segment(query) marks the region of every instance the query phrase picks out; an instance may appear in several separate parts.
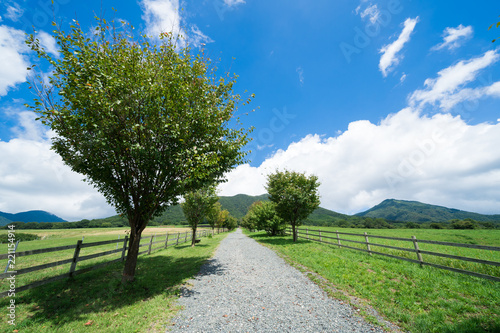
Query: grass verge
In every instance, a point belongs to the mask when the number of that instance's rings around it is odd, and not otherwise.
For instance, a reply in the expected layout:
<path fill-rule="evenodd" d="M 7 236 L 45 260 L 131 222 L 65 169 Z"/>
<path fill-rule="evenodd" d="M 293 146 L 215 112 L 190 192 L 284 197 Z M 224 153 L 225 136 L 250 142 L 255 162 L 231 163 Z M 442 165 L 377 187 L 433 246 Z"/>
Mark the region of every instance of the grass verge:
<path fill-rule="evenodd" d="M 304 240 L 293 243 L 291 237 L 271 237 L 263 233 L 250 233 L 245 230 L 246 234 L 272 249 L 294 266 L 298 266 L 313 273 L 313 280 L 325 289 L 332 296 L 347 301 L 356 306 L 369 321 L 376 322 L 376 318 L 370 314 L 369 308 L 372 307 L 380 314 L 403 329 L 416 332 L 500 332 L 500 283 L 432 268 L 380 256 L 370 256 L 364 253 Z"/>
<path fill-rule="evenodd" d="M 15 326 L 8 324 L 8 306 L 11 298 L 0 299 L 1 316 L 0 331 L 7 332 L 65 332 L 164 332 L 170 320 L 179 309 L 176 303 L 180 289 L 185 282 L 197 274 L 202 264 L 212 256 L 219 243 L 228 233 L 224 233 L 213 237 L 205 238 L 193 249 L 188 243 L 138 257 L 136 280 L 130 285 L 122 286 L 120 282 L 123 263 L 118 263 L 65 280 L 16 294 L 15 298 L 16 312 Z"/>

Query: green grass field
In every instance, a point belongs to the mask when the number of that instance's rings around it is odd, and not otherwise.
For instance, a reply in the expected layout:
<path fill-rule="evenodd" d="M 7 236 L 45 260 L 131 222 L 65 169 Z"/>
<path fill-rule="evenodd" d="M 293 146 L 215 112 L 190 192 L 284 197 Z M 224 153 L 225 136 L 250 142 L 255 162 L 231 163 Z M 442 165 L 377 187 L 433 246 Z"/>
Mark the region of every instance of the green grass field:
<path fill-rule="evenodd" d="M 372 237 L 368 237 L 371 244 L 371 250 L 416 260 L 419 259 L 414 252 L 386 248 L 373 245 L 376 244 L 394 246 L 411 250 L 415 249 L 410 237 L 415 236 L 417 240 L 428 240 L 467 244 L 496 246 L 500 246 L 500 230 L 443 230 L 387 229 L 370 229 L 366 230 L 358 229 L 347 229 L 337 230 L 345 233 L 362 234 L 366 231 L 368 235 L 404 238 L 409 241 L 389 240 Z M 500 251 L 487 251 L 480 249 L 475 249 L 460 247 L 456 247 L 434 244 L 430 244 L 419 242 L 419 249 L 427 251 L 472 258 L 500 262 Z M 500 267 L 429 255 L 427 254 L 422 254 L 423 260 L 427 262 L 499 277 L 500 277 Z M 307 237 L 304 235 L 307 229 L 311 239 L 319 239 L 317 229 L 323 230 L 323 240 L 337 244 L 336 234 L 326 233 L 324 231 L 335 231 L 339 228 L 300 228 L 302 237 Z M 341 233 L 338 238 L 365 242 L 364 236 L 341 235 Z M 367 248 L 365 244 L 341 241 L 341 244 L 366 250 Z M 324 238 L 326 236 L 332 237 L 333 239 Z"/>
<path fill-rule="evenodd" d="M 90 247 L 81 249 L 79 257 L 87 255 L 108 251 L 123 247 L 123 241 L 130 228 L 89 228 L 87 229 L 68 229 L 46 230 L 18 230 L 17 233 L 25 233 L 36 234 L 41 238 L 40 240 L 20 242 L 17 252 L 76 244 L 78 240 L 84 240 L 84 243 L 89 243 L 117 239 L 116 243 L 100 246 Z M 69 249 L 61 251 L 20 257 L 16 258 L 15 267 L 16 270 L 72 258 L 75 249 Z M 21 286 L 40 280 L 69 272 L 70 263 L 58 266 L 49 268 L 17 276 L 16 285 Z M 159 241 L 165 239 L 167 231 L 171 234 L 190 232 L 190 229 L 185 228 L 167 227 L 152 227 L 144 229 L 143 236 L 156 236 L 153 241 Z M 115 259 L 120 257 L 121 253 L 117 253 L 83 261 L 77 264 L 77 269 L 84 268 Z M 8 281 L 6 280 L 0 280 L 0 291 L 6 290 Z M 0 244 L 0 253 L 7 253 L 8 249 L 7 244 Z M 0 267 L 3 271 L 7 265 L 8 259 L 0 260 Z M 155 244 L 154 248 L 158 247 L 162 244 Z M 2 230 L 2 233 L 7 233 L 7 230 Z M 149 241 L 143 240 L 141 244 Z M 140 249 L 142 252 L 146 247 Z M 173 239 L 173 235 L 168 238 Z"/>
<path fill-rule="evenodd" d="M 434 268 L 376 255 L 371 256 L 362 252 L 300 239 L 297 243 L 293 243 L 290 236 L 282 237 L 270 237 L 262 233 L 246 233 L 253 238 L 274 250 L 299 269 L 310 272 L 311 278 L 333 296 L 349 302 L 360 309 L 362 314 L 372 322 L 378 321 L 370 312 L 370 306 L 388 320 L 411 332 L 500 332 L 500 283 Z M 361 234 L 366 230 L 368 234 L 395 237 L 415 237 L 422 239 L 496 246 L 500 246 L 500 231 L 496 230 L 373 230 L 330 228 L 319 229 Z M 462 255 L 500 261 L 498 254 L 481 254 L 467 248 L 456 250 Z M 421 248 L 431 251 L 436 250 L 432 244 L 422 244 Z M 491 273 L 499 274 L 498 267 L 494 267 Z M 410 242 L 406 247 L 413 246 Z M 383 240 L 376 239 L 381 244 Z M 363 248 L 367 247 L 359 244 Z"/>
<path fill-rule="evenodd" d="M 4 309 L 0 326 L 1 332 L 11 332 L 16 329 L 20 332 L 83 332 L 88 330 L 103 332 L 164 332 L 169 319 L 178 311 L 175 302 L 178 297 L 179 289 L 188 279 L 194 277 L 205 260 L 211 257 L 218 244 L 228 234 L 222 234 L 204 239 L 194 249 L 187 243 L 154 252 L 150 255 L 141 255 L 138 260 L 136 279 L 133 284 L 123 287 L 120 282 L 123 263 L 116 263 L 103 268 L 16 294 L 16 326 L 8 325 L 7 307 L 11 298 L 0 299 L 0 308 Z M 53 230 L 46 231 L 34 230 L 22 232 L 42 234 L 46 236 L 43 240 L 27 242 L 19 246 L 18 251 L 75 244 L 85 234 L 85 242 L 92 242 L 117 238 L 118 234 L 123 235 L 125 228 L 107 229 Z M 65 259 L 72 256 L 73 250 L 31 256 L 19 257 L 16 261 L 16 268 L 60 260 L 60 257 Z M 19 276 L 15 284 L 19 286 L 35 280 L 68 272 L 68 264 L 49 269 Z M 145 235 L 166 234 L 166 228 L 147 228 Z M 115 244 L 108 244 L 106 250 L 100 247 L 90 248 L 98 252 L 114 249 Z M 78 265 L 77 269 L 96 264 L 92 259 Z M 106 261 L 119 256 L 117 254 L 94 259 Z M 1 283 L 2 290 L 6 289 L 6 280 Z M 178 229 L 169 228 L 170 232 L 185 231 Z"/>

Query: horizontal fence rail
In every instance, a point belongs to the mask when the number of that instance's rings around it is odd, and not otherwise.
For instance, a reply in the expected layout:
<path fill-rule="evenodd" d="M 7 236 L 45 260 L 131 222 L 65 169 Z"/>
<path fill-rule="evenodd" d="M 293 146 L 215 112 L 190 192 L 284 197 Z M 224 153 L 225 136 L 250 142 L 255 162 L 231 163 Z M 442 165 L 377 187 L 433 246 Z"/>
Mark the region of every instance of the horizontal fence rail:
<path fill-rule="evenodd" d="M 113 263 L 125 260 L 128 247 L 129 237 L 125 236 L 123 240 L 113 240 L 85 243 L 79 239 L 76 245 L 72 245 L 46 248 L 14 253 L 0 254 L 0 260 L 10 258 L 8 257 L 14 255 L 16 259 L 19 257 L 75 249 L 72 258 L 67 259 L 24 268 L 17 270 L 0 273 L 0 279 L 7 279 L 24 274 L 33 272 L 62 265 L 71 264 L 68 272 L 21 286 L 15 286 L 15 293 L 27 290 L 66 278 L 71 277 L 112 264 Z M 137 253 L 139 255 L 151 252 L 191 241 L 193 236 L 192 231 L 169 233 L 162 235 L 142 236 L 139 248 L 147 246 L 147 250 Z M 120 253 L 120 257 L 78 270 L 76 268 L 78 263 L 87 260 L 110 255 L 116 253 Z M 80 254 L 81 249 L 107 245 L 109 244 L 117 244 L 116 249 L 82 256 Z M 222 227 L 221 230 L 200 230 L 196 232 L 195 239 L 205 237 L 227 231 Z M 6 297 L 11 290 L 0 292 L 0 298 Z M 153 248 L 155 244 L 163 244 L 160 246 Z M 160 240 L 154 241 L 156 239 Z"/>
<path fill-rule="evenodd" d="M 429 240 L 419 240 L 414 236 L 410 238 L 393 237 L 364 234 L 360 234 L 304 228 L 296 228 L 297 237 L 308 240 L 313 241 L 364 252 L 370 255 L 375 254 L 389 257 L 410 262 L 434 267 L 499 282 L 500 277 L 435 263 L 423 259 L 422 254 L 437 257 L 457 260 L 492 266 L 500 267 L 500 262 L 489 260 L 480 259 L 457 255 L 430 251 L 420 249 L 419 244 L 429 244 L 450 247 L 475 249 L 485 251 L 500 251 L 500 247 L 481 245 L 446 242 Z M 372 247 L 377 247 L 406 252 L 414 253 L 416 256 L 413 258 L 404 257 L 400 255 L 392 254 L 373 250 Z M 375 243 L 369 239 L 373 238 L 394 241 L 410 242 L 410 248 L 385 244 Z M 348 245 L 345 243 L 362 244 L 365 248 Z M 349 239 L 343 236 L 349 236 L 360 237 L 360 240 Z M 292 235 L 292 230 L 289 226 L 286 230 L 288 235 Z"/>

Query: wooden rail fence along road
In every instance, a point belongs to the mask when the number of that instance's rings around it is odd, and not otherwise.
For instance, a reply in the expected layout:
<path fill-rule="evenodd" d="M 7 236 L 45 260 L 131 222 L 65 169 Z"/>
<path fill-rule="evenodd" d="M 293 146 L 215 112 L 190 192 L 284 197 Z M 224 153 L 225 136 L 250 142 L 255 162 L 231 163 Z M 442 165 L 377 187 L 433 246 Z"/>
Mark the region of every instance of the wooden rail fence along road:
<path fill-rule="evenodd" d="M 483 253 L 493 256 L 500 250 L 500 247 L 481 245 L 456 243 L 428 240 L 418 240 L 414 235 L 411 239 L 405 238 L 381 236 L 364 234 L 360 234 L 304 228 L 296 228 L 298 238 L 332 245 L 336 246 L 365 252 L 370 255 L 375 254 L 420 264 L 421 266 L 426 265 L 438 268 L 496 281 L 500 281 L 500 270 L 491 267 L 500 267 L 500 262 L 475 258 L 459 255 L 424 250 L 419 247 L 419 244 L 428 244 L 437 245 L 449 248 L 465 248 L 477 252 L 481 257 Z M 473 263 L 482 265 L 482 272 L 467 270 L 460 267 L 465 265 L 458 265 L 459 267 L 451 267 L 451 260 L 456 260 L 463 263 Z M 409 243 L 409 247 L 404 247 L 386 244 L 375 243 L 369 239 L 374 239 L 404 242 Z M 423 255 L 451 259 L 447 261 L 448 265 L 434 262 L 431 260 L 424 260 Z M 386 252 L 374 251 L 372 247 L 378 247 L 391 250 Z M 292 235 L 292 229 L 287 227 L 286 231 L 288 235 Z M 403 256 L 404 254 L 413 253 L 414 259 L 407 256 Z M 490 274 L 484 274 L 485 270 Z M 360 237 L 357 240 L 352 238 Z"/>
<path fill-rule="evenodd" d="M 17 262 L 19 257 L 55 252 L 74 249 L 73 257 L 67 259 L 24 268 L 14 271 L 8 271 L 0 274 L 0 279 L 8 279 L 13 276 L 16 277 L 20 275 L 66 264 L 71 264 L 68 273 L 55 276 L 24 285 L 15 287 L 15 293 L 19 292 L 40 286 L 66 278 L 71 277 L 121 261 L 125 261 L 128 248 L 129 239 L 127 235 L 123 240 L 111 240 L 87 243 L 79 239 L 75 245 L 71 245 L 48 248 L 37 249 L 28 251 L 3 254 L 0 254 L 0 260 L 3 260 L 14 257 Z M 160 235 L 142 236 L 138 255 L 145 254 L 149 254 L 154 251 L 187 242 L 192 240 L 192 231 L 187 231 L 183 233 L 167 233 L 164 235 Z M 113 254 L 120 253 L 119 257 L 108 261 L 99 263 L 93 266 L 80 269 L 76 269 L 78 263 L 83 261 Z M 82 256 L 80 254 L 81 249 L 99 246 L 107 245 L 110 244 L 117 244 L 116 249 L 106 251 Z M 202 230 L 196 232 L 196 239 L 219 233 L 217 231 Z M 8 296 L 9 290 L 0 292 L 0 298 Z M 141 252 L 142 246 L 147 248 Z M 160 246 L 152 247 L 157 244 L 161 244 Z M 222 228 L 222 233 L 226 230 Z M 155 241 L 154 238 L 161 239 Z"/>

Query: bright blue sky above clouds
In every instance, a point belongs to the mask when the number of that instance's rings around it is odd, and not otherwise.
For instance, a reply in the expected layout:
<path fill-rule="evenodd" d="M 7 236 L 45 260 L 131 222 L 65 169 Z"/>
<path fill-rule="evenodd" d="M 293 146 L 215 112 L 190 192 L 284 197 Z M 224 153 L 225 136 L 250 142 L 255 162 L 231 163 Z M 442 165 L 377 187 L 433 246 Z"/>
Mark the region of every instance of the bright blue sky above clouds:
<path fill-rule="evenodd" d="M 251 104 L 238 110 L 244 125 L 255 127 L 248 164 L 239 166 L 227 176 L 229 181 L 220 186 L 220 195 L 265 194 L 266 175 L 278 168 L 315 173 L 321 181 L 322 206 L 343 213 L 357 213 L 389 198 L 413 200 L 483 213 L 500 213 L 500 43 L 490 41 L 500 36 L 500 30 L 487 27 L 498 20 L 500 5 L 497 1 L 422 1 L 394 0 L 318 1 L 292 0 L 284 1 L 214 0 L 185 1 L 171 0 L 105 1 L 54 0 L 54 14 L 64 27 L 74 18 L 90 30 L 94 13 L 126 20 L 152 36 L 166 30 L 183 34 L 193 47 L 203 47 L 210 58 L 218 59 L 218 69 L 240 75 L 235 89 L 242 94 L 246 90 L 257 95 Z M 36 28 L 39 38 L 48 50 L 57 51 L 51 35 L 51 0 L 3 0 L 0 4 L 0 210 L 10 213 L 41 208 L 69 220 L 110 216 L 115 212 L 97 191 L 80 180 L 82 176 L 72 173 L 50 149 L 50 134 L 23 105 L 33 99 L 26 83 L 28 66 L 35 57 L 24 45 L 24 33 Z"/>

